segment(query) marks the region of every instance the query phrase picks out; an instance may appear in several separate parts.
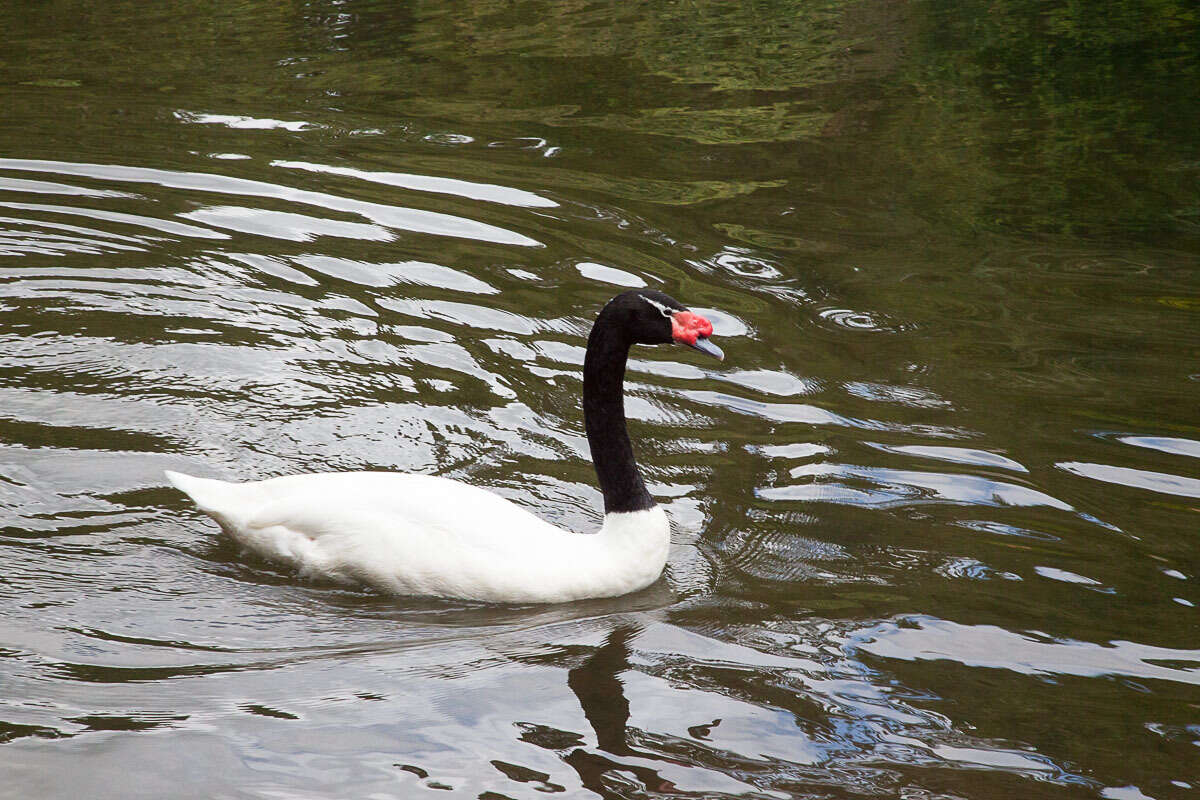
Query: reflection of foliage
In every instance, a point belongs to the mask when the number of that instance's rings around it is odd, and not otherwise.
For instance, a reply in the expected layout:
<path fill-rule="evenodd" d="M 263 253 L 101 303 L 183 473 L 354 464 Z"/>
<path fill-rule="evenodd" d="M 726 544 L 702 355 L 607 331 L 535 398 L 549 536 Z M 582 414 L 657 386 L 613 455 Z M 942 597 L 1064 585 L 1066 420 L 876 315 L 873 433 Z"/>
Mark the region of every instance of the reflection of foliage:
<path fill-rule="evenodd" d="M 1200 63 L 1197 59 L 1197 12 L 1189 0 L 1108 0 L 1099 4 L 1073 0 L 939 0 L 929 6 L 915 58 L 907 74 L 919 97 L 897 119 L 896 134 L 914 167 L 914 180 L 945 213 L 971 225 L 1071 232 L 1180 230 L 1200 223 L 1197 185 L 1200 143 Z"/>
<path fill-rule="evenodd" d="M 754 89 L 787 90 L 833 81 L 837 78 L 836 33 L 845 3 L 834 0 L 819 2 L 792 2 L 773 0 L 731 3 L 718 1 L 683 3 L 665 7 L 664 13 L 656 15 L 654 43 L 641 54 L 649 70 L 689 83 L 712 84 L 718 89 Z"/>
<path fill-rule="evenodd" d="M 680 108 L 657 108 L 642 112 L 632 117 L 625 115 L 611 115 L 599 118 L 583 118 L 575 121 L 585 124 L 597 124 L 610 128 L 676 136 L 707 144 L 729 144 L 762 141 L 786 141 L 817 134 L 830 115 L 819 113 L 797 113 L 791 104 L 774 104 L 767 106 L 757 106 L 703 110 Z"/>
<path fill-rule="evenodd" d="M 129 0 L 97 5 L 79 15 L 77 0 L 46 0 L 44 15 L 0 14 L 0 82 L 20 90 L 54 108 L 75 103 L 79 115 L 98 115 L 97 87 L 114 87 L 121 114 L 173 104 L 171 110 L 275 116 L 317 123 L 334 132 L 346 118 L 392 133 L 419 119 L 411 135 L 446 129 L 490 136 L 555 136 L 569 147 L 622 156 L 598 171 L 595 181 L 622 197 L 685 205 L 744 194 L 768 184 L 808 185 L 826 202 L 851 186 L 877 200 L 890 193 L 878 183 L 894 180 L 924 216 L 966 228 L 1107 233 L 1195 230 L 1200 224 L 1200 37 L 1195 0 L 777 0 L 590 3 L 583 0 L 470 0 L 450 6 L 425 0 L 246 0 L 217 4 L 196 0 L 165 0 L 133 27 L 141 8 Z M 708 145 L 737 145 L 721 157 L 706 151 Z M 723 158 L 735 171 L 705 169 Z M 508 163 L 491 157 L 480 170 Z"/>
<path fill-rule="evenodd" d="M 513 3 L 508 0 L 475 0 L 452 17 L 440 16 L 443 24 L 454 23 L 454 36 L 416 37 L 421 51 L 432 52 L 465 42 L 474 55 L 518 55 L 543 58 L 613 57 L 636 60 L 645 71 L 685 83 L 710 85 L 723 90 L 787 90 L 834 79 L 836 48 L 831 47 L 845 1 L 754 0 L 732 3 L 725 0 L 689 0 L 677 3 L 636 2 L 614 6 L 571 0 L 548 3 Z M 431 19 L 440 15 L 441 4 L 433 4 L 418 16 Z"/>
<path fill-rule="evenodd" d="M 465 107 L 473 107 L 477 118 L 516 120 L 679 136 L 704 144 L 794 140 L 817 132 L 827 118 L 814 104 L 794 101 L 795 91 L 835 80 L 836 28 L 844 0 L 828 0 L 819 4 L 782 0 L 730 3 L 719 0 L 692 0 L 677 4 L 592 5 L 575 0 L 553 3 L 515 3 L 497 0 L 476 0 L 447 15 L 440 4 L 418 4 L 412 33 L 405 37 L 406 61 L 402 80 L 398 74 L 395 39 L 361 42 L 380 58 L 364 61 L 361 47 L 353 57 L 357 88 L 402 95 L 396 101 L 397 110 L 454 119 Z M 790 93 L 786 101 L 749 94 L 764 91 Z M 332 81 L 340 74 L 335 69 L 325 80 Z"/>

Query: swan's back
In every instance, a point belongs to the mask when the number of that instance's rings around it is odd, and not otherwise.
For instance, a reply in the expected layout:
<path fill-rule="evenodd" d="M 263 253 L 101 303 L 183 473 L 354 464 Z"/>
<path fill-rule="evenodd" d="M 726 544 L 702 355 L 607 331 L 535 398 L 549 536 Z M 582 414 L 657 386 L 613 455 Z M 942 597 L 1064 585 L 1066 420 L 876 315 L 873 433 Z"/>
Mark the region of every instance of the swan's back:
<path fill-rule="evenodd" d="M 592 536 L 565 532 L 488 490 L 436 476 L 380 472 L 332 473 L 289 476 L 241 484 L 198 478 L 169 471 L 168 478 L 241 545 L 269 559 L 289 564 L 307 576 L 370 584 L 396 594 L 441 596 L 500 602 L 556 602 L 586 597 L 613 596 L 645 587 L 659 575 L 666 558 L 668 534 L 666 518 L 661 509 L 650 509 Z M 624 531 L 635 526 L 638 536 Z"/>

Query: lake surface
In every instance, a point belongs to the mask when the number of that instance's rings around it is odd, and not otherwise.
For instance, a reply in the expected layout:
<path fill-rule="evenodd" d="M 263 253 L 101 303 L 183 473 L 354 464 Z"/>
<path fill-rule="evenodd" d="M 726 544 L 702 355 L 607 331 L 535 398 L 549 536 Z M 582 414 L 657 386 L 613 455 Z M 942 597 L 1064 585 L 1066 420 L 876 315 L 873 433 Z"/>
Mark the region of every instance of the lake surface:
<path fill-rule="evenodd" d="M 1171 798 L 1200 792 L 1200 113 L 1196 10 L 1188 2 L 1115 0 L 1097 14 L 1079 4 L 998 2 L 393 3 L 372 1 L 89 3 L 0 3 L 0 796 L 29 798 L 638 797 Z M 601 519 L 579 406 L 583 349 L 591 319 L 613 293 L 641 285 L 663 290 L 713 319 L 725 363 L 666 346 L 635 351 L 626 386 L 632 434 L 652 491 L 674 522 L 666 577 L 633 597 L 553 607 L 498 607 L 402 598 L 316 583 L 240 553 L 162 475 L 164 468 L 237 480 L 325 470 L 402 470 L 450 476 L 490 488 L 564 526 L 586 532 Z"/>

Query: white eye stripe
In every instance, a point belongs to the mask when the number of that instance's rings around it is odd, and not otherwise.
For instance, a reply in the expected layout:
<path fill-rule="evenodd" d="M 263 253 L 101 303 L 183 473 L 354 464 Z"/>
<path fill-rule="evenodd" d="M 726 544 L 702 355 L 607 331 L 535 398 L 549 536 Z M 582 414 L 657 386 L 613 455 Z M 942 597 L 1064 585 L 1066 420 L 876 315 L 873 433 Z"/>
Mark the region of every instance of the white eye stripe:
<path fill-rule="evenodd" d="M 642 299 L 659 310 L 663 317 L 671 318 L 675 312 L 674 310 L 669 308 L 663 304 L 644 295 L 638 295 Z"/>

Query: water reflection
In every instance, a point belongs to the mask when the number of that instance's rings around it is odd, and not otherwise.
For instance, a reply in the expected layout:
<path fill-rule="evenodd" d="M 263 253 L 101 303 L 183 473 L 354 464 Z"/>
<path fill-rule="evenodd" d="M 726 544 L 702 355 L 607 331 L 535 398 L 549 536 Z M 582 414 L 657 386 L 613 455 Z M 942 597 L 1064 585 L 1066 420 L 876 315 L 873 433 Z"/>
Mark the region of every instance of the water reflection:
<path fill-rule="evenodd" d="M 1114 483 L 1182 497 L 1200 498 L 1200 479 L 1191 478 L 1151 471 L 1109 465 L 1074 462 L 1062 462 L 1057 467 L 1073 474 L 1108 483 Z"/>
<path fill-rule="evenodd" d="M 523 190 L 492 184 L 477 183 L 448 178 L 391 172 L 371 172 L 345 167 L 336 167 L 303 162 L 275 161 L 272 166 L 294 169 L 352 178 L 380 183 L 399 188 L 455 195 L 460 197 L 521 207 L 550 208 L 559 206 L 557 202 Z"/>
<path fill-rule="evenodd" d="M 863 633 L 858 648 L 875 655 L 907 659 L 950 659 L 965 664 L 1005 669 L 1026 674 L 1071 675 L 1118 675 L 1194 684 L 1200 683 L 1200 650 L 1163 648 L 1126 641 L 1118 641 L 1101 644 L 1057 639 L 1035 632 L 1019 634 L 989 626 L 964 626 L 943 620 L 925 619 L 907 619 L 898 624 L 888 623 Z"/>
<path fill-rule="evenodd" d="M 599 750 L 616 757 L 629 756 L 641 759 L 655 760 L 659 757 L 652 753 L 638 750 L 629 745 L 630 732 L 627 727 L 630 716 L 629 700 L 625 697 L 621 674 L 630 669 L 630 643 L 640 630 L 634 626 L 622 626 L 609 633 L 603 644 L 580 665 L 568 671 L 568 686 L 578 699 L 585 716 L 595 735 L 596 746 Z M 637 779 L 645 789 L 655 792 L 668 792 L 676 787 L 652 769 L 640 764 L 624 763 L 578 747 L 562 758 L 579 774 L 582 786 L 604 796 L 608 794 L 616 773 L 627 773 Z"/>
<path fill-rule="evenodd" d="M 763 489 L 758 494 L 766 499 L 853 503 L 861 505 L 884 506 L 939 502 L 967 504 L 977 506 L 1045 506 L 1064 511 L 1075 511 L 1071 506 L 1042 492 L 1013 484 L 988 479 L 981 476 L 891 469 L 844 464 L 821 463 L 797 466 L 788 471 L 791 478 L 815 478 L 813 482 Z M 853 485 L 857 481 L 866 485 L 860 488 Z"/>
<path fill-rule="evenodd" d="M 215 174 L 129 167 L 118 165 L 88 164 L 0 158 L 0 169 L 73 175 L 120 182 L 151 183 L 164 188 L 249 196 L 264 199 L 273 199 L 363 216 L 383 226 L 419 233 L 473 239 L 481 241 L 520 246 L 541 246 L 540 242 L 514 231 L 454 215 L 414 208 L 362 201 L 321 192 L 314 192 L 256 180 L 229 177 Z M 221 214 L 220 208 L 207 212 L 189 212 L 225 222 L 227 226 L 239 216 L 270 220 L 274 211 L 229 207 Z M 347 231 L 371 229 L 338 227 L 336 222 L 328 221 L 340 235 L 348 235 Z M 224 238 L 220 234 L 210 233 L 210 238 Z M 124 221 L 110 214 L 103 218 Z M 253 228 L 247 232 L 262 232 Z"/>

